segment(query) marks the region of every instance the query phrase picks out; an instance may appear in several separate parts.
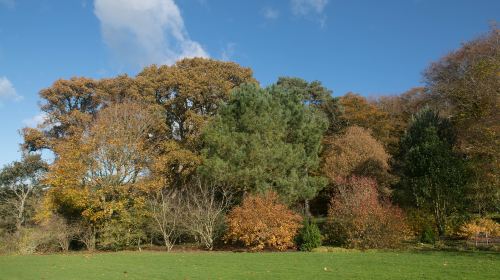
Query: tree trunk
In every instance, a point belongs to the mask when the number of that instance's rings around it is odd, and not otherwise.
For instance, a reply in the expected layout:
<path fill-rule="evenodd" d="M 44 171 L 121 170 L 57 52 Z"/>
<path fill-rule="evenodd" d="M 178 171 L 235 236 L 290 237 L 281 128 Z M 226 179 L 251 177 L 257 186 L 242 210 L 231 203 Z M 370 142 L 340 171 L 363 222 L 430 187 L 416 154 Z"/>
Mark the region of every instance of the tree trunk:
<path fill-rule="evenodd" d="M 310 212 L 310 208 L 309 201 L 308 199 L 305 199 L 304 204 L 304 213 L 307 218 L 310 218 L 312 216 Z"/>

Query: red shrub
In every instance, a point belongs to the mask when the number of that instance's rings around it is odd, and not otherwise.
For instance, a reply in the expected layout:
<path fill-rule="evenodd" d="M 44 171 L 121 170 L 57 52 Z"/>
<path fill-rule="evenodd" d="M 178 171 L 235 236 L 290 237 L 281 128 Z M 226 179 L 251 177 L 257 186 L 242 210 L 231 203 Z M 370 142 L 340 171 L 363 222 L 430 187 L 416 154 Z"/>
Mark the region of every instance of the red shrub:
<path fill-rule="evenodd" d="M 380 201 L 378 196 L 376 183 L 372 179 L 361 177 L 351 177 L 350 179 L 341 181 L 337 186 L 337 191 L 331 201 L 328 217 L 327 228 L 327 232 L 328 238 L 332 243 L 354 248 L 387 248 L 398 247 L 404 239 L 408 238 L 409 232 L 403 212 L 397 207 L 392 205 L 387 201 Z"/>

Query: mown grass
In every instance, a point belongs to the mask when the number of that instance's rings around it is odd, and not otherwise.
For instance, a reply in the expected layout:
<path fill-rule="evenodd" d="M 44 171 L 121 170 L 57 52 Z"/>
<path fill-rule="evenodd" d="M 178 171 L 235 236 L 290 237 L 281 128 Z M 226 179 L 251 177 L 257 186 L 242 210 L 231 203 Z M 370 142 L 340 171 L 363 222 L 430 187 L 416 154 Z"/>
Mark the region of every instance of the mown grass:
<path fill-rule="evenodd" d="M 0 279 L 108 279 L 246 279 L 419 279 L 500 279 L 500 254 L 484 252 L 347 252 L 321 253 L 253 253 L 209 252 L 183 253 L 144 252 L 120 252 L 118 253 L 36 255 L 22 256 L 0 256 Z"/>

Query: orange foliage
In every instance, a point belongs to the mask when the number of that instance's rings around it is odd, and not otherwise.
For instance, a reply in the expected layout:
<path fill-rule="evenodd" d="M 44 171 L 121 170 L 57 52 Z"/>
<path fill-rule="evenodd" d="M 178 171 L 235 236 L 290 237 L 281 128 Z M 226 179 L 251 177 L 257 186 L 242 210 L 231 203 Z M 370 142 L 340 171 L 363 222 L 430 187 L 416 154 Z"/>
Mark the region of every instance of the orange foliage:
<path fill-rule="evenodd" d="M 368 161 L 374 162 L 385 171 L 389 169 L 388 161 L 390 156 L 386 152 L 382 144 L 372 137 L 368 130 L 357 126 L 348 127 L 344 134 L 334 137 L 329 137 L 325 139 L 325 152 L 323 156 L 323 173 L 329 178 L 331 182 L 347 177 L 353 174 L 358 167 Z"/>
<path fill-rule="evenodd" d="M 285 205 L 278 203 L 278 195 L 273 192 L 269 192 L 262 196 L 258 195 L 251 195 L 246 197 L 240 206 L 236 207 L 227 216 L 228 229 L 225 240 L 234 242 L 239 241 L 249 248 L 253 251 L 257 251 L 266 248 L 275 249 L 283 251 L 294 246 L 294 239 L 301 225 L 302 217 L 289 210 Z"/>

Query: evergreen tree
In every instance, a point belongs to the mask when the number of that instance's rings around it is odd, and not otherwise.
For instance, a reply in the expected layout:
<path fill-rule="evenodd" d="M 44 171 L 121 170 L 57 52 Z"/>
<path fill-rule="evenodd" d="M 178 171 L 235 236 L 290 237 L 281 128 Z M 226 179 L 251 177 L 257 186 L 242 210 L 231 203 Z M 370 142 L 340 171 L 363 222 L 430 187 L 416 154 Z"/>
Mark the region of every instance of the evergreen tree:
<path fill-rule="evenodd" d="M 245 85 L 235 90 L 230 101 L 222 107 L 214 121 L 204 133 L 204 140 L 205 148 L 203 152 L 205 159 L 199 171 L 218 183 L 230 186 L 242 192 L 259 192 L 263 193 L 269 190 L 275 190 L 283 200 L 289 203 L 300 201 L 306 202 L 315 196 L 318 191 L 325 186 L 326 180 L 315 173 L 319 166 L 319 156 L 322 135 L 327 127 L 327 122 L 323 114 L 307 105 L 296 91 L 278 86 L 272 86 L 266 89 L 260 89 L 254 85 Z"/>
<path fill-rule="evenodd" d="M 450 122 L 446 119 L 441 118 L 437 113 L 428 108 L 425 108 L 414 116 L 413 120 L 401 141 L 401 174 L 400 193 L 411 203 L 421 209 L 427 210 L 433 213 L 438 232 L 441 236 L 445 234 L 446 230 L 447 219 L 453 212 L 462 208 L 465 185 L 467 174 L 464 163 L 461 157 L 452 150 L 455 142 L 455 136 Z"/>

